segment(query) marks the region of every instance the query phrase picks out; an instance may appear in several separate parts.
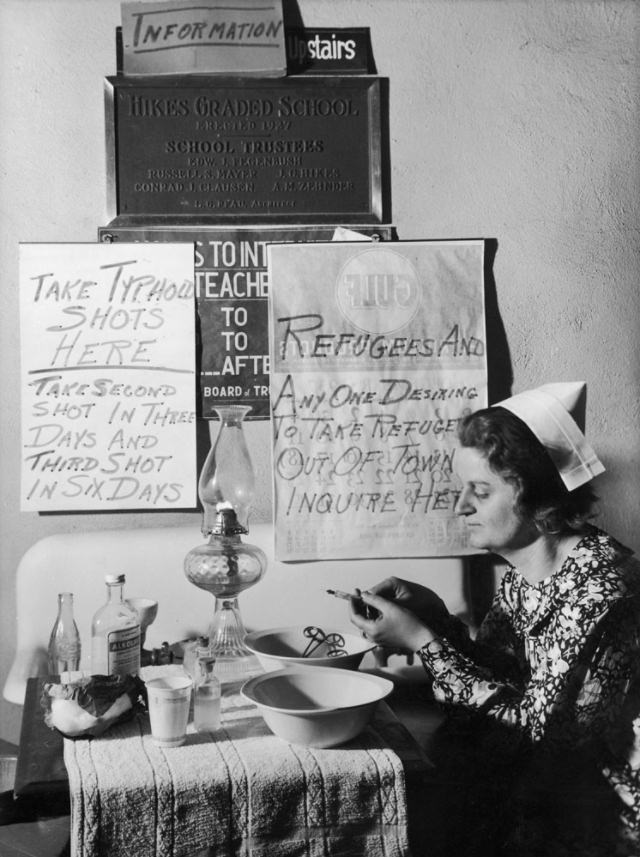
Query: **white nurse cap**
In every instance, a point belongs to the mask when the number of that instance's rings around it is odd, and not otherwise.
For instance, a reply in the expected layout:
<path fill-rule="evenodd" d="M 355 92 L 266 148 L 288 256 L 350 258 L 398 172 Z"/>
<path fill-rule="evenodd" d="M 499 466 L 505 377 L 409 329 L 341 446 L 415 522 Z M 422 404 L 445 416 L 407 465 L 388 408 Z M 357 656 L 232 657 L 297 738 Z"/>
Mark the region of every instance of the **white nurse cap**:
<path fill-rule="evenodd" d="M 584 436 L 584 411 L 586 396 L 586 384 L 582 382 L 549 383 L 533 390 L 525 391 L 494 405 L 507 409 L 522 420 L 546 449 L 568 490 L 573 490 L 603 472 L 605 468 Z"/>

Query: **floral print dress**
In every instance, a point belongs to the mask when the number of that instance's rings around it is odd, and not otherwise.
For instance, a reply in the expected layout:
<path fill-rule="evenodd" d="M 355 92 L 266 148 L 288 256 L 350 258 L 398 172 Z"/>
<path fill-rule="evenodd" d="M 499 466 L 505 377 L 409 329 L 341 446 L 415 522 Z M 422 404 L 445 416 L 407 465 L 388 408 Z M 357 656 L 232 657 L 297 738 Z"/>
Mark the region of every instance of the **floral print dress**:
<path fill-rule="evenodd" d="M 602 531 L 591 527 L 557 572 L 533 586 L 513 567 L 506 568 L 497 595 L 474 641 L 461 621 L 450 616 L 439 630 L 441 635 L 418 652 L 425 668 L 432 677 L 435 699 L 458 711 L 473 712 L 500 725 L 532 753 L 551 759 L 585 757 L 617 796 L 624 842 L 636 842 L 632 849 L 618 852 L 640 854 L 640 603 L 640 564 L 627 550 Z"/>

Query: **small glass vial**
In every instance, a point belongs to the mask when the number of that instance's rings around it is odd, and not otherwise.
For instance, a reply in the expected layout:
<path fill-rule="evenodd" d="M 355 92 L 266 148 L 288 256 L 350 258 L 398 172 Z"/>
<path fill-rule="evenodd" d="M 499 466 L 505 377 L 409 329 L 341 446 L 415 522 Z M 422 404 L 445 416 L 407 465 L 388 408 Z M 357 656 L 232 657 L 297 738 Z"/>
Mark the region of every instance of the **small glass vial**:
<path fill-rule="evenodd" d="M 195 684 L 200 674 L 198 663 L 198 658 L 211 655 L 209 644 L 209 638 L 203 635 L 194 640 L 189 641 L 184 651 L 183 662 L 183 667 Z"/>
<path fill-rule="evenodd" d="M 197 732 L 215 731 L 221 727 L 221 688 L 220 681 L 214 673 L 216 658 L 205 655 L 198 658 L 199 674 L 196 679 L 194 709 L 194 725 Z"/>
<path fill-rule="evenodd" d="M 58 614 L 51 633 L 48 649 L 48 670 L 51 675 L 60 675 L 65 672 L 79 670 L 81 654 L 81 642 L 79 632 L 73 614 L 73 594 L 69 592 L 58 593 Z"/>
<path fill-rule="evenodd" d="M 173 664 L 173 653 L 168 642 L 169 641 L 164 641 L 161 646 L 158 657 L 158 664 L 163 665 Z"/>
<path fill-rule="evenodd" d="M 140 649 L 141 631 L 138 613 L 123 600 L 124 574 L 114 575 L 105 575 L 108 597 L 107 603 L 94 614 L 92 625 L 92 654 L 91 667 L 93 675 L 121 675 L 138 673 L 140 668 Z"/>

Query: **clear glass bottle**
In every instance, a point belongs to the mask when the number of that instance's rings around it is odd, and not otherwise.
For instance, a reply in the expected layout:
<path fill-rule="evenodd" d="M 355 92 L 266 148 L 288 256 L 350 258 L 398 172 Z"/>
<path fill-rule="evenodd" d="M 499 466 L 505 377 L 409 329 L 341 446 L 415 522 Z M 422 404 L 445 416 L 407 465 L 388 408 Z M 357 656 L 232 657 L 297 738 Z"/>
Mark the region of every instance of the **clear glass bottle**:
<path fill-rule="evenodd" d="M 48 649 L 48 667 L 50 675 L 59 675 L 64 672 L 78 670 L 80 666 L 81 650 L 81 642 L 79 632 L 73 615 L 73 594 L 69 592 L 58 593 L 58 613 L 50 637 Z"/>
<path fill-rule="evenodd" d="M 114 575 L 105 575 L 108 597 L 107 603 L 94 614 L 92 625 L 92 652 L 91 667 L 93 675 L 128 674 L 138 673 L 140 666 L 140 645 L 141 633 L 139 616 L 135 610 L 123 600 L 124 574 Z"/>
<path fill-rule="evenodd" d="M 197 732 L 214 731 L 221 727 L 221 684 L 214 672 L 216 659 L 207 654 L 198 657 L 199 674 L 196 679 L 194 707 L 194 725 Z"/>
<path fill-rule="evenodd" d="M 194 687 L 199 674 L 198 661 L 200 657 L 212 655 L 209 644 L 209 637 L 202 635 L 196 639 L 189 642 L 185 648 L 183 658 L 183 667 L 194 682 Z"/>

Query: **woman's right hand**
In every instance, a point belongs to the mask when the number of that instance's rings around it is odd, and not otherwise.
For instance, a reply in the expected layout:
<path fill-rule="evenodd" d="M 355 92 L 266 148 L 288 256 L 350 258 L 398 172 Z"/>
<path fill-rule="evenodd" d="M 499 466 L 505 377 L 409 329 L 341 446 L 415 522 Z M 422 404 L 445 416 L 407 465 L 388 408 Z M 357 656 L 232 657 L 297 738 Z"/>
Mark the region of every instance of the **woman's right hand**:
<path fill-rule="evenodd" d="M 409 610 L 424 624 L 431 628 L 437 628 L 449 614 L 445 604 L 435 592 L 419 584 L 394 577 L 390 577 L 367 590 L 373 594 L 380 596 L 396 603 L 404 608 Z"/>

